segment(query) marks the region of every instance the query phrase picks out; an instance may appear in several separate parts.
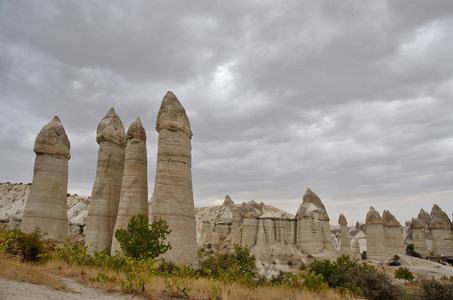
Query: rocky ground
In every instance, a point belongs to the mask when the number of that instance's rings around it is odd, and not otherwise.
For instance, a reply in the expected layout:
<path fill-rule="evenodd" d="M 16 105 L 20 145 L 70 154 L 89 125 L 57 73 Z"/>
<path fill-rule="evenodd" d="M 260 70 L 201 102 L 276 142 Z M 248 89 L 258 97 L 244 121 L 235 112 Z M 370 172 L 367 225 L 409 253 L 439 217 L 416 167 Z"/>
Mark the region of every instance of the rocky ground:
<path fill-rule="evenodd" d="M 8 280 L 0 278 L 0 299 L 22 300 L 35 299 L 58 300 L 62 299 L 69 300 L 101 300 L 140 299 L 145 299 L 135 295 L 130 295 L 118 292 L 107 292 L 103 290 L 85 287 L 74 279 L 66 278 L 63 280 L 67 287 L 67 291 L 55 290 L 48 286 L 32 284 L 23 282 Z"/>

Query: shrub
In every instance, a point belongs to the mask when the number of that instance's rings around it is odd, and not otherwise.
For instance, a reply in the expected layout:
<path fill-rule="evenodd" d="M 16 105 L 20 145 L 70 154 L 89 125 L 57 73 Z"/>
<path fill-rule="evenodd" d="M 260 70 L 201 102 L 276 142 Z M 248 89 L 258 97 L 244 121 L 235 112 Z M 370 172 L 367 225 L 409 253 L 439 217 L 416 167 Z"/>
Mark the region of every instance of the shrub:
<path fill-rule="evenodd" d="M 50 252 L 55 246 L 52 241 L 48 239 L 43 239 L 48 233 L 43 233 L 37 228 L 32 232 L 28 233 L 17 230 L 4 230 L 0 231 L 0 247 L 3 252 L 13 255 L 19 255 L 23 261 L 31 261 L 35 262 L 38 261 L 43 260 L 43 254 Z"/>
<path fill-rule="evenodd" d="M 395 278 L 398 279 L 404 279 L 405 285 L 406 283 L 406 281 L 413 281 L 415 277 L 414 277 L 413 273 L 407 268 L 405 267 L 401 267 L 395 270 Z"/>
<path fill-rule="evenodd" d="M 219 254 L 211 255 L 200 264 L 204 274 L 216 278 L 220 278 L 222 275 L 223 279 L 231 273 L 235 279 L 244 278 L 251 281 L 255 276 L 255 257 L 250 254 L 250 249 L 236 245 L 234 245 L 234 249 L 233 253 Z"/>
<path fill-rule="evenodd" d="M 423 258 L 423 256 L 419 253 L 415 251 L 415 249 L 414 244 L 408 244 L 406 247 L 406 253 L 407 255 L 419 258 Z"/>
<path fill-rule="evenodd" d="M 356 260 L 351 260 L 349 256 L 342 255 L 334 263 L 328 260 L 320 261 L 314 261 L 309 268 L 309 273 L 321 274 L 329 286 L 343 293 L 349 291 L 357 295 L 362 295 L 369 299 L 397 299 L 400 295 L 401 292 L 399 288 L 393 285 L 390 278 L 384 274 L 380 273 L 374 268 L 364 263 L 360 263 Z"/>
<path fill-rule="evenodd" d="M 172 231 L 168 229 L 168 226 L 164 220 L 160 220 L 154 221 L 149 227 L 147 216 L 143 214 L 139 214 L 132 217 L 126 229 L 119 229 L 115 232 L 115 236 L 119 243 L 125 255 L 136 259 L 147 258 L 155 258 L 171 249 L 170 243 L 164 244 L 165 237 Z"/>
<path fill-rule="evenodd" d="M 439 280 L 432 279 L 430 280 L 423 280 L 420 288 L 417 293 L 419 298 L 422 300 L 451 300 L 453 293 L 453 282 L 446 280 Z"/>

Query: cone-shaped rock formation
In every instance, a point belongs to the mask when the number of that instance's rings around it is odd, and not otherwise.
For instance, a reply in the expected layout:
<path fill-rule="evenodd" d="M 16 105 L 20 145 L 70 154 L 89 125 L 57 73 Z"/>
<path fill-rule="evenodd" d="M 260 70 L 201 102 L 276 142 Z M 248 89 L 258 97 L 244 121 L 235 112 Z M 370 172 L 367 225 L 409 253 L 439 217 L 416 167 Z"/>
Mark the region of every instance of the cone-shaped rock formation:
<path fill-rule="evenodd" d="M 124 125 L 112 107 L 98 125 L 96 140 L 99 145 L 97 165 L 96 177 L 93 187 L 85 232 L 85 245 L 88 246 L 88 253 L 92 254 L 94 250 L 101 251 L 105 250 L 110 251 L 114 229 L 118 212 L 118 207 L 121 191 L 121 186 L 123 175 L 125 150 L 126 142 Z"/>
<path fill-rule="evenodd" d="M 351 242 L 347 226 L 347 221 L 344 215 L 340 214 L 338 222 L 340 226 L 341 247 L 340 250 L 341 253 L 347 255 L 351 255 Z"/>
<path fill-rule="evenodd" d="M 376 259 L 380 260 L 386 257 L 385 244 L 385 237 L 382 223 L 382 219 L 379 213 L 371 205 L 370 210 L 367 214 L 366 219 L 366 227 L 367 253 L 367 257 L 371 259 Z"/>
<path fill-rule="evenodd" d="M 21 225 L 21 230 L 27 232 L 32 232 L 37 226 L 43 232 L 48 232 L 48 238 L 55 240 L 58 243 L 63 243 L 68 234 L 67 195 L 68 173 L 68 161 L 70 158 L 70 143 L 59 117 L 54 117 L 53 120 L 42 128 L 35 141 L 34 150 L 36 154 L 34 169 L 33 182 L 25 207 Z"/>
<path fill-rule="evenodd" d="M 297 244 L 301 249 L 311 253 L 320 253 L 323 249 L 332 250 L 333 248 L 331 237 L 329 218 L 327 212 L 320 198 L 308 188 L 303 198 L 303 202 L 299 208 L 296 215 L 297 223 Z"/>
<path fill-rule="evenodd" d="M 145 130 L 139 117 L 130 126 L 126 134 L 127 143 L 125 151 L 124 170 L 121 188 L 121 191 L 115 227 L 115 231 L 119 229 L 125 229 L 127 226 L 131 217 L 138 214 L 143 214 L 148 217 L 148 197 L 147 174 L 147 164 L 146 135 Z M 117 251 L 121 251 L 119 243 L 114 236 L 112 242 L 111 252 L 113 255 Z"/>
<path fill-rule="evenodd" d="M 453 256 L 453 236 L 452 225 L 450 220 L 445 212 L 438 206 L 435 203 L 431 211 L 429 225 L 431 232 L 433 244 L 433 249 L 434 255 L 444 255 Z"/>
<path fill-rule="evenodd" d="M 396 220 L 395 216 L 388 211 L 389 210 L 384 210 L 382 217 L 383 227 L 385 239 L 386 244 L 385 244 L 387 252 L 397 254 L 405 254 L 405 248 L 403 238 L 403 229 L 400 223 Z"/>
<path fill-rule="evenodd" d="M 172 92 L 168 92 L 164 97 L 156 120 L 156 130 L 159 134 L 155 185 L 152 204 L 151 203 L 152 220 L 161 219 L 165 220 L 172 231 L 167 238 L 173 248 L 163 256 L 177 263 L 181 262 L 188 264 L 198 265 L 196 230 L 192 184 L 191 167 L 191 141 L 192 133 L 189 120 L 182 105 Z"/>

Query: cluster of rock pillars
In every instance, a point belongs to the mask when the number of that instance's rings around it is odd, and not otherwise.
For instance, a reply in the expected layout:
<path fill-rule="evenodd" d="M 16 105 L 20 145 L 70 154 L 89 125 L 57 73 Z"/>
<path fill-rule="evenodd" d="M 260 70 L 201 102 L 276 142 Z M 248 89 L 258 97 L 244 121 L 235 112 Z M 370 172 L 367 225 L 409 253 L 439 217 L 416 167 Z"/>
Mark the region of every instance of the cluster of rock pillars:
<path fill-rule="evenodd" d="M 191 140 L 192 134 L 189 121 L 184 108 L 172 92 L 168 92 L 164 97 L 157 117 L 156 128 L 158 134 L 158 146 L 155 185 L 151 204 L 148 203 L 146 132 L 139 117 L 134 121 L 126 132 L 120 119 L 112 107 L 98 125 L 96 140 L 99 146 L 96 176 L 92 192 L 85 232 L 85 242 L 89 253 L 105 250 L 112 254 L 122 250 L 113 233 L 120 228 L 126 228 L 131 217 L 137 214 L 144 214 L 149 216 L 151 222 L 157 219 L 164 219 L 172 231 L 167 238 L 173 248 L 165 254 L 165 258 L 187 264 L 197 265 L 197 246 L 191 171 Z M 38 135 L 34 148 L 36 155 L 32 187 L 24 209 L 21 225 L 22 231 L 31 231 L 38 227 L 49 234 L 50 238 L 62 244 L 68 236 L 67 195 L 68 171 L 68 161 L 70 157 L 70 143 L 59 118 L 55 117 L 51 122 L 44 126 Z"/>
<path fill-rule="evenodd" d="M 151 222 L 157 219 L 164 219 L 172 231 L 168 238 L 173 248 L 163 258 L 194 265 L 198 265 L 197 248 L 208 247 L 217 251 L 229 251 L 235 244 L 263 250 L 279 245 L 280 252 L 299 252 L 309 254 L 334 251 L 357 258 L 361 258 L 360 233 L 366 231 L 367 258 L 380 260 L 405 252 L 405 242 L 412 242 L 417 252 L 424 256 L 431 254 L 453 256 L 453 233 L 452 224 L 446 213 L 435 204 L 430 215 L 422 209 L 419 216 L 405 225 L 411 229 L 404 232 L 402 226 L 390 212 L 385 210 L 381 216 L 372 206 L 366 217 L 366 226 L 360 231 L 359 225 L 348 228 L 346 218 L 341 214 L 338 221 L 340 246 L 334 247 L 329 216 L 320 198 L 308 188 L 296 215 L 268 211 L 263 203 L 259 204 L 253 201 L 238 206 L 227 196 L 215 219 L 204 219 L 197 239 L 191 172 L 191 141 L 192 133 L 189 120 L 182 105 L 173 93 L 169 92 L 164 97 L 156 120 L 156 130 L 159 134 L 155 183 L 153 195 L 149 204 L 148 202 L 146 133 L 139 117 L 134 121 L 126 132 L 120 119 L 112 107 L 98 125 L 96 140 L 99 146 L 96 177 L 93 188 L 84 232 L 86 245 L 89 253 L 105 250 L 113 254 L 121 249 L 113 234 L 117 229 L 126 227 L 131 217 L 139 213 L 148 215 Z M 68 161 L 70 157 L 70 143 L 59 118 L 55 117 L 52 121 L 43 127 L 36 139 L 34 150 L 36 154 L 33 181 L 22 219 L 21 230 L 31 231 L 38 227 L 56 241 L 62 243 L 68 236 L 67 194 L 68 172 Z"/>

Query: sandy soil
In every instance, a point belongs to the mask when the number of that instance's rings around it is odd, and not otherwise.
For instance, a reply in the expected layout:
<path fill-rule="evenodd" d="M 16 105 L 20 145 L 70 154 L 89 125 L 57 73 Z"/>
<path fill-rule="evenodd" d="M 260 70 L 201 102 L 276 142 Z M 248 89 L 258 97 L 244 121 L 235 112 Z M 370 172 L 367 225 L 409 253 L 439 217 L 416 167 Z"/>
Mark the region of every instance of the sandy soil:
<path fill-rule="evenodd" d="M 68 300 L 105 300 L 109 299 L 113 300 L 132 299 L 138 300 L 144 298 L 117 292 L 106 292 L 100 289 L 87 288 L 75 280 L 76 279 L 64 278 L 63 280 L 67 287 L 68 291 L 63 291 L 55 290 L 48 286 L 38 285 L 15 281 L 7 280 L 0 278 L 0 299 L 3 300 L 9 299 L 16 300 L 41 299 L 52 300 L 59 300 L 63 299 Z"/>

